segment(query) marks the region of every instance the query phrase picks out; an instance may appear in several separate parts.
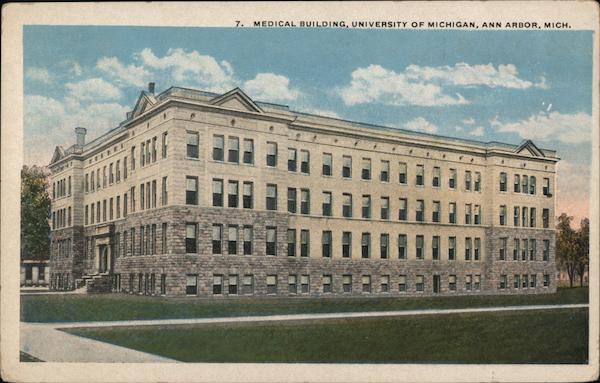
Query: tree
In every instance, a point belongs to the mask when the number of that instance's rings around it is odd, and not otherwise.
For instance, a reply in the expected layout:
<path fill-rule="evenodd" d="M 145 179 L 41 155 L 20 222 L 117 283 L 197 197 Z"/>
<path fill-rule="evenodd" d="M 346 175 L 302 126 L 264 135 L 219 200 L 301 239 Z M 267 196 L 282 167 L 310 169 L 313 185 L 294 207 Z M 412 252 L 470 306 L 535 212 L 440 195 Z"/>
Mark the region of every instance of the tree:
<path fill-rule="evenodd" d="M 569 278 L 570 287 L 573 287 L 573 283 L 579 261 L 579 254 L 580 256 L 578 236 L 573 228 L 572 230 L 571 223 L 574 217 L 570 216 L 563 212 L 558 218 L 558 222 L 556 227 L 557 231 L 556 250 L 557 261 L 558 261 L 560 267 L 566 270 Z"/>
<path fill-rule="evenodd" d="M 580 286 L 583 286 L 583 278 L 586 270 L 589 263 L 589 219 L 585 218 L 580 222 L 580 229 L 576 233 L 578 245 L 578 249 L 580 253 L 576 267 L 576 271 L 580 281 Z"/>
<path fill-rule="evenodd" d="M 51 206 L 47 182 L 48 172 L 43 168 L 35 166 L 31 167 L 24 166 L 21 173 L 21 260 L 26 259 L 46 260 L 49 256 L 49 244 L 50 228 L 48 222 Z"/>

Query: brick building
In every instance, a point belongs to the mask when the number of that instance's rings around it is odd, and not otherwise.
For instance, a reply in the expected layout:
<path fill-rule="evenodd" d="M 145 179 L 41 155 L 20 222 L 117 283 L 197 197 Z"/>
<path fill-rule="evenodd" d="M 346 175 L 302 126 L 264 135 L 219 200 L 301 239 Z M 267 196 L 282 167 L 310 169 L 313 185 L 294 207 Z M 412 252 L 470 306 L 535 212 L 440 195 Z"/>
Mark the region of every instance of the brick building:
<path fill-rule="evenodd" d="M 529 140 L 517 145 L 459 139 L 353 122 L 292 111 L 286 106 L 254 101 L 237 88 L 222 95 L 173 87 L 155 96 L 152 82 L 148 91 L 142 91 L 135 106 L 119 126 L 86 144 L 84 128 L 76 128 L 76 144 L 65 150 L 57 146 L 50 166 L 52 173 L 52 220 L 51 289 L 71 289 L 83 286 L 89 291 L 111 291 L 155 295 L 241 296 L 246 295 L 385 295 L 513 294 L 554 292 L 556 287 L 554 215 L 557 155 L 554 150 L 540 149 Z"/>

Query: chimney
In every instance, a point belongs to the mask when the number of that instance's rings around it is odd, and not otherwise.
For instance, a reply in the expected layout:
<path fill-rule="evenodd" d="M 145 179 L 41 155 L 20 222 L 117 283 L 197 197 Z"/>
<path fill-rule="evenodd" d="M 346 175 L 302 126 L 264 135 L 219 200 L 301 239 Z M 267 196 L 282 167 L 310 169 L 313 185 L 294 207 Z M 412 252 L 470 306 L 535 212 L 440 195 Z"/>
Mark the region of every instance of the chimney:
<path fill-rule="evenodd" d="M 148 92 L 152 94 L 154 94 L 155 90 L 155 83 L 153 82 L 149 82 L 148 87 Z"/>
<path fill-rule="evenodd" d="M 77 127 L 75 128 L 76 138 L 76 146 L 80 147 L 82 149 L 85 144 L 85 140 L 86 132 L 87 132 L 86 128 L 81 127 Z"/>

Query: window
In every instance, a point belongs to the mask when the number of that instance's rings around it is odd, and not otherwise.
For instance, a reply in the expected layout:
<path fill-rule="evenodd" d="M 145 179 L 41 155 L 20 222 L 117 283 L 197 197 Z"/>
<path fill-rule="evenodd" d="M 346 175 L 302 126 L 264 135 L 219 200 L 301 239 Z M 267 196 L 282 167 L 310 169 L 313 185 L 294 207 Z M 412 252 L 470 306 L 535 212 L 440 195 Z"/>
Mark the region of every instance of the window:
<path fill-rule="evenodd" d="M 267 149 L 266 162 L 267 166 L 272 167 L 276 167 L 277 165 L 277 144 L 273 142 L 267 142 Z"/>
<path fill-rule="evenodd" d="M 222 207 L 223 205 L 223 180 L 213 179 L 213 206 L 218 206 Z"/>
<path fill-rule="evenodd" d="M 126 192 L 123 197 L 123 217 L 126 217 L 128 213 L 128 196 Z"/>
<path fill-rule="evenodd" d="M 474 260 L 477 261 L 480 259 L 481 245 L 481 240 L 479 237 L 475 237 L 477 238 L 474 238 Z"/>
<path fill-rule="evenodd" d="M 527 259 L 528 249 L 528 240 L 526 239 L 522 239 L 521 242 L 521 260 L 524 261 Z"/>
<path fill-rule="evenodd" d="M 506 205 L 501 205 L 499 209 L 499 222 L 500 226 L 506 226 L 506 217 L 507 209 Z"/>
<path fill-rule="evenodd" d="M 399 206 L 398 219 L 402 221 L 405 221 L 407 218 L 407 199 L 405 198 L 400 198 L 399 202 Z"/>
<path fill-rule="evenodd" d="M 470 261 L 471 259 L 472 239 L 473 238 L 468 237 L 466 237 L 465 240 L 465 259 L 466 261 Z"/>
<path fill-rule="evenodd" d="M 301 230 L 300 237 L 300 256 L 303 257 L 308 257 L 309 255 L 310 235 L 308 230 Z"/>
<path fill-rule="evenodd" d="M 237 208 L 238 206 L 239 194 L 239 185 L 238 181 L 228 181 L 228 207 L 233 208 Z"/>
<path fill-rule="evenodd" d="M 190 223 L 186 224 L 186 253 L 196 253 L 197 251 L 197 243 L 196 239 L 197 229 L 197 224 L 193 223 Z"/>
<path fill-rule="evenodd" d="M 362 218 L 367 218 L 365 219 L 371 218 L 371 196 L 369 195 L 363 195 L 362 198 Z"/>
<path fill-rule="evenodd" d="M 523 174 L 521 178 L 522 188 L 522 193 L 527 194 L 528 194 L 529 190 L 528 185 L 528 180 L 529 180 L 528 176 L 524 175 Z"/>
<path fill-rule="evenodd" d="M 229 275 L 228 282 L 228 295 L 237 295 L 238 293 L 238 275 Z"/>
<path fill-rule="evenodd" d="M 89 192 L 89 174 L 85 174 L 85 184 L 84 182 L 85 187 L 85 191 L 86 193 Z"/>
<path fill-rule="evenodd" d="M 545 208 L 542 211 L 542 220 L 543 228 L 549 228 L 549 209 Z"/>
<path fill-rule="evenodd" d="M 536 178 L 533 176 L 531 176 L 529 180 L 529 194 L 534 195 L 536 194 Z"/>
<path fill-rule="evenodd" d="M 343 275 L 342 278 L 342 282 L 343 292 L 346 293 L 351 293 L 352 291 L 352 275 Z"/>
<path fill-rule="evenodd" d="M 297 168 L 297 153 L 296 149 L 292 148 L 288 148 L 288 171 L 296 172 Z"/>
<path fill-rule="evenodd" d="M 548 240 L 543 240 L 543 261 L 548 261 L 549 259 L 550 245 L 550 241 Z"/>
<path fill-rule="evenodd" d="M 192 177 L 188 176 L 186 179 L 186 204 L 193 205 L 198 205 L 198 181 L 197 177 Z M 141 189 L 141 201 L 143 201 L 143 189 Z"/>
<path fill-rule="evenodd" d="M 399 278 L 399 292 L 406 292 L 407 288 L 406 275 L 400 275 Z M 389 277 L 388 280 L 389 282 Z"/>
<path fill-rule="evenodd" d="M 324 176 L 331 176 L 332 174 L 332 154 L 328 153 L 323 153 L 323 157 L 322 174 Z"/>
<path fill-rule="evenodd" d="M 526 274 L 525 273 L 522 277 L 522 288 L 526 289 L 528 286 L 529 276 Z"/>
<path fill-rule="evenodd" d="M 367 275 L 363 275 L 361 279 L 362 279 L 362 292 L 365 293 L 371 293 L 371 276 Z"/>
<path fill-rule="evenodd" d="M 243 142 L 243 163 L 246 164 L 253 164 L 254 162 L 254 141 L 251 139 L 244 139 Z"/>
<path fill-rule="evenodd" d="M 109 201 L 109 220 L 113 220 L 114 202 L 113 198 L 110 198 Z M 69 213 L 71 208 L 72 207 L 69 207 Z M 69 215 L 69 222 L 70 220 L 70 213 Z M 69 224 L 70 226 L 70 223 Z"/>
<path fill-rule="evenodd" d="M 351 178 L 352 176 L 352 158 L 349 156 L 343 156 L 342 161 L 343 159 L 342 176 L 344 178 Z"/>
<path fill-rule="evenodd" d="M 389 161 L 383 160 L 382 159 L 381 164 L 380 181 L 383 182 L 389 182 L 389 177 L 390 165 Z"/>
<path fill-rule="evenodd" d="M 323 275 L 322 279 L 323 287 L 323 293 L 330 293 L 332 292 L 332 288 L 331 283 L 332 283 L 332 279 L 331 275 Z"/>
<path fill-rule="evenodd" d="M 398 237 L 398 258 L 403 260 L 407 259 L 407 238 L 406 234 L 399 234 Z"/>
<path fill-rule="evenodd" d="M 114 176 L 113 167 L 113 163 L 110 163 L 109 166 L 109 183 L 111 186 L 114 182 Z"/>
<path fill-rule="evenodd" d="M 371 159 L 367 158 L 363 158 L 362 161 L 361 179 L 366 180 L 370 180 L 371 178 Z"/>
<path fill-rule="evenodd" d="M 499 191 L 502 192 L 506 192 L 507 190 L 507 174 L 503 172 L 500 173 L 499 182 Z"/>
<path fill-rule="evenodd" d="M 222 225 L 218 224 L 213 224 L 212 229 L 212 253 L 215 254 L 222 254 Z"/>
<path fill-rule="evenodd" d="M 550 283 L 550 275 L 548 274 L 544 274 L 543 277 L 543 286 L 545 287 L 549 287 Z"/>
<path fill-rule="evenodd" d="M 479 275 L 475 275 L 474 278 L 474 286 L 475 290 L 480 290 L 481 284 L 481 276 Z"/>
<path fill-rule="evenodd" d="M 537 208 L 534 207 L 530 208 L 530 215 L 529 226 L 532 227 L 536 227 L 536 209 Z"/>
<path fill-rule="evenodd" d="M 105 188 L 107 187 L 107 168 L 105 165 L 103 168 L 103 182 L 102 187 Z"/>
<path fill-rule="evenodd" d="M 296 256 L 296 230 L 294 229 L 288 229 L 287 232 L 287 255 L 290 256 Z"/>
<path fill-rule="evenodd" d="M 168 152 L 168 132 L 164 132 L 162 135 L 162 157 L 163 159 L 167 158 Z"/>
<path fill-rule="evenodd" d="M 520 240 L 518 239 L 514 239 L 513 252 L 513 260 L 516 261 L 519 259 L 520 247 Z"/>
<path fill-rule="evenodd" d="M 456 189 L 457 172 L 456 169 L 449 169 L 449 184 L 448 184 L 450 189 Z"/>
<path fill-rule="evenodd" d="M 289 213 L 296 213 L 297 203 L 296 201 L 297 197 L 297 192 L 295 188 L 288 188 L 287 191 L 287 209 Z"/>
<path fill-rule="evenodd" d="M 456 291 L 456 275 L 449 275 L 449 280 L 448 278 L 449 284 L 449 291 Z"/>
<path fill-rule="evenodd" d="M 551 195 L 550 184 L 550 179 L 548 178 L 544 178 L 543 181 L 543 195 L 545 196 L 549 196 Z"/>
<path fill-rule="evenodd" d="M 161 202 L 162 206 L 163 206 L 167 205 L 168 201 L 168 179 L 165 175 L 165 177 L 162 177 L 162 185 Z"/>
<path fill-rule="evenodd" d="M 535 261 L 536 259 L 536 240 L 534 239 L 530 239 L 529 242 L 529 261 Z"/>
<path fill-rule="evenodd" d="M 295 275 L 289 275 L 288 278 L 288 292 L 291 294 L 296 294 L 297 292 L 297 276 Z"/>
<path fill-rule="evenodd" d="M 322 236 L 322 256 L 324 257 L 331 258 L 332 233 L 331 231 L 323 231 Z"/>
<path fill-rule="evenodd" d="M 253 183 L 251 182 L 244 182 L 243 185 L 243 208 L 246 209 L 252 209 L 253 207 Z"/>
<path fill-rule="evenodd" d="M 516 174 L 514 176 L 514 191 L 515 193 L 519 193 L 520 191 L 520 175 Z"/>
<path fill-rule="evenodd" d="M 123 162 L 123 179 L 127 179 L 128 174 L 127 169 L 127 157 L 124 157 Z"/>
<path fill-rule="evenodd" d="M 416 203 L 416 211 L 415 220 L 418 222 L 423 222 L 424 220 L 424 212 L 425 208 L 424 204 L 424 200 L 417 200 Z"/>
<path fill-rule="evenodd" d="M 222 285 L 223 287 L 223 276 L 221 275 L 213 275 L 213 294 L 216 295 L 221 295 L 223 292 Z"/>
<path fill-rule="evenodd" d="M 465 171 L 465 190 L 467 191 L 471 191 L 472 178 L 472 174 L 471 171 Z"/>
<path fill-rule="evenodd" d="M 151 187 L 152 195 L 152 208 L 156 208 L 157 205 L 156 204 L 157 201 L 156 190 L 157 189 L 156 180 L 153 180 L 152 183 L 152 189 Z"/>
<path fill-rule="evenodd" d="M 416 257 L 416 259 L 421 260 L 425 259 L 424 258 L 424 236 L 422 235 L 417 235 L 416 238 L 415 246 L 416 252 L 415 251 Z"/>
<path fill-rule="evenodd" d="M 342 235 L 342 257 L 345 258 L 351 258 L 352 238 L 352 233 L 350 232 L 343 232 Z"/>
<path fill-rule="evenodd" d="M 389 218 L 389 197 L 382 197 L 381 200 L 381 207 L 380 211 L 381 215 L 381 219 L 386 220 L 390 219 Z"/>
<path fill-rule="evenodd" d="M 342 213 L 343 217 L 350 218 L 352 217 L 352 195 L 348 193 L 344 193 L 343 196 L 342 209 Z"/>
<path fill-rule="evenodd" d="M 455 260 L 456 252 L 456 237 L 449 237 L 448 248 L 448 259 L 451 260 Z"/>
<path fill-rule="evenodd" d="M 309 284 L 310 279 L 309 275 L 301 275 L 300 281 L 301 285 L 301 292 L 304 294 L 309 293 L 310 287 L 310 282 Z"/>
<path fill-rule="evenodd" d="M 407 182 L 407 164 L 404 162 L 400 162 L 399 165 L 399 183 L 402 184 L 406 184 Z"/>
<path fill-rule="evenodd" d="M 277 210 L 277 185 L 273 184 L 267 184 L 266 191 L 266 209 L 269 210 Z"/>
<path fill-rule="evenodd" d="M 424 165 L 420 165 L 420 164 L 416 166 L 416 185 L 419 186 L 423 186 L 424 184 Z"/>
<path fill-rule="evenodd" d="M 471 224 L 472 210 L 472 204 L 466 204 L 465 207 L 465 224 Z"/>
<path fill-rule="evenodd" d="M 239 163 L 239 138 L 235 137 L 228 137 L 228 162 L 233 163 Z"/>
<path fill-rule="evenodd" d="M 504 275 L 500 275 L 500 284 L 499 288 L 502 289 L 506 289 L 507 287 L 507 275 L 502 274 Z"/>
<path fill-rule="evenodd" d="M 300 153 L 300 157 L 301 165 L 300 169 L 301 173 L 308 174 L 310 173 L 310 156 L 309 152 L 305 150 L 301 150 Z"/>
<path fill-rule="evenodd" d="M 85 206 L 84 223 L 86 225 L 88 225 L 89 217 L 89 206 L 87 205 Z"/>
<path fill-rule="evenodd" d="M 276 228 L 274 227 L 267 227 L 266 230 L 266 255 L 276 256 Z"/>
<path fill-rule="evenodd" d="M 199 137 L 197 132 L 187 132 L 186 137 L 186 156 L 189 158 L 197 158 L 199 157 L 198 146 L 199 141 Z"/>
<path fill-rule="evenodd" d="M 514 209 L 514 220 L 513 225 L 516 227 L 518 227 L 520 222 L 520 208 L 517 206 L 515 206 Z"/>
<path fill-rule="evenodd" d="M 433 168 L 432 181 L 432 186 L 435 187 L 439 187 L 441 183 L 440 178 L 440 169 L 439 167 L 435 167 Z"/>
<path fill-rule="evenodd" d="M 195 274 L 189 274 L 187 275 L 186 276 L 186 295 L 196 295 L 197 293 L 197 275 Z M 141 283 L 141 279 L 140 277 L 140 281 Z M 140 276 L 141 278 L 141 273 Z"/>
<path fill-rule="evenodd" d="M 253 251 L 253 230 L 252 226 L 244 226 L 243 233 L 243 251 L 244 255 L 251 255 Z"/>
<path fill-rule="evenodd" d="M 383 259 L 388 259 L 389 257 L 389 234 L 381 234 L 380 237 L 380 258 Z"/>
<path fill-rule="evenodd" d="M 152 161 L 153 163 L 156 162 L 157 158 L 157 150 L 156 146 L 157 142 L 157 137 L 153 137 L 152 142 Z"/>
<path fill-rule="evenodd" d="M 423 292 L 424 290 L 424 276 L 422 275 L 417 275 L 416 278 L 416 291 L 419 292 Z"/>
<path fill-rule="evenodd" d="M 474 208 L 474 224 L 478 225 L 481 224 L 481 209 L 480 205 L 475 205 Z"/>
<path fill-rule="evenodd" d="M 254 286 L 254 279 L 253 275 L 244 275 L 243 280 L 243 293 L 246 295 L 251 295 L 253 294 Z"/>
<path fill-rule="evenodd" d="M 466 275 L 465 278 L 465 290 L 470 291 L 472 290 L 472 275 Z"/>
<path fill-rule="evenodd" d="M 527 227 L 528 225 L 528 208 L 526 207 L 522 207 L 522 225 L 523 227 Z"/>
<path fill-rule="evenodd" d="M 502 261 L 506 260 L 506 254 L 507 244 L 508 238 L 500 238 L 499 255 L 499 260 L 503 260 Z"/>
<path fill-rule="evenodd" d="M 148 166 L 151 162 L 151 142 L 152 141 L 148 140 L 146 142 L 146 154 L 145 152 L 146 158 L 146 164 L 148 164 Z"/>
<path fill-rule="evenodd" d="M 218 135 L 213 135 L 213 144 L 212 159 L 215 161 L 224 161 L 224 136 Z M 189 148 L 189 143 L 188 146 Z"/>
<path fill-rule="evenodd" d="M 230 225 L 229 227 L 228 225 L 228 254 L 231 255 L 236 255 L 237 253 L 238 237 L 238 227 L 234 225 Z"/>
<path fill-rule="evenodd" d="M 433 201 L 432 216 L 432 221 L 438 223 L 436 222 L 440 222 L 440 202 L 438 201 Z"/>
<path fill-rule="evenodd" d="M 433 236 L 432 239 L 432 259 L 435 260 L 439 260 L 440 255 L 439 251 L 440 243 L 440 237 L 438 236 Z"/>
<path fill-rule="evenodd" d="M 332 193 L 330 192 L 323 192 L 322 214 L 324 216 L 331 216 L 332 214 Z"/>
<path fill-rule="evenodd" d="M 381 277 L 381 292 L 386 293 L 390 292 L 389 291 L 389 283 L 390 279 L 389 275 L 384 275 L 382 276 Z"/>
<path fill-rule="evenodd" d="M 475 172 L 474 189 L 474 191 L 478 192 L 481 191 L 481 173 L 479 172 Z"/>
<path fill-rule="evenodd" d="M 165 222 L 166 223 L 162 223 L 161 238 L 161 253 L 163 254 L 167 254 L 167 223 Z M 126 235 L 124 235 L 124 240 L 126 240 Z M 127 247 L 125 246 L 124 246 L 125 248 Z"/>
<path fill-rule="evenodd" d="M 300 210 L 301 214 L 310 214 L 310 191 L 307 189 L 301 189 L 301 203 Z"/>
<path fill-rule="evenodd" d="M 362 233 L 361 240 L 361 252 L 362 258 L 370 258 L 370 246 L 371 238 L 370 233 Z"/>

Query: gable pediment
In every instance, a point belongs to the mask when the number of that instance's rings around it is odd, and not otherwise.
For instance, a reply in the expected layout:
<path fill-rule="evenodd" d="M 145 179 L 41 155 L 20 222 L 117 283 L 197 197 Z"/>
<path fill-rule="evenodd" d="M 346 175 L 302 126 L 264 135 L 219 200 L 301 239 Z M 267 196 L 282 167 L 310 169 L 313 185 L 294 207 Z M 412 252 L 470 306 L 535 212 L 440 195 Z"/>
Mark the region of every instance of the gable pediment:
<path fill-rule="evenodd" d="M 255 112 L 262 113 L 262 109 L 239 88 L 236 88 L 228 92 L 211 100 L 211 105 L 221 106 L 221 107 L 245 111 Z"/>
<path fill-rule="evenodd" d="M 65 153 L 64 149 L 60 146 L 57 146 L 52 157 L 52 159 L 50 163 L 51 164 L 56 162 L 65 157 Z"/>
<path fill-rule="evenodd" d="M 157 102 L 155 98 L 152 94 L 145 92 L 141 92 L 141 93 L 136 103 L 134 108 L 131 113 L 131 119 L 139 116 L 152 108 Z"/>
<path fill-rule="evenodd" d="M 519 154 L 523 154 L 538 157 L 544 157 L 544 155 L 542 151 L 530 140 L 524 140 L 515 151 L 515 153 Z"/>

